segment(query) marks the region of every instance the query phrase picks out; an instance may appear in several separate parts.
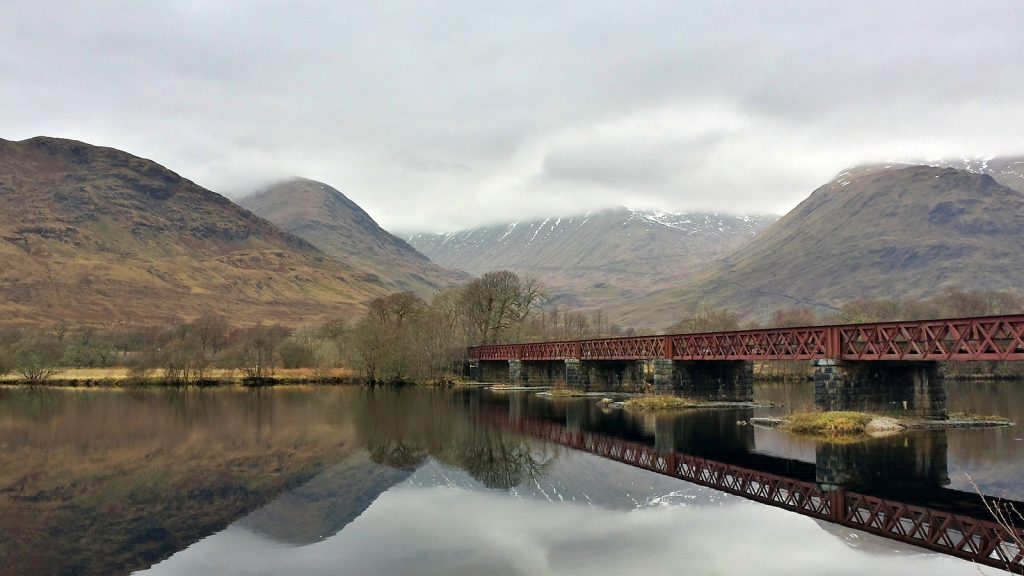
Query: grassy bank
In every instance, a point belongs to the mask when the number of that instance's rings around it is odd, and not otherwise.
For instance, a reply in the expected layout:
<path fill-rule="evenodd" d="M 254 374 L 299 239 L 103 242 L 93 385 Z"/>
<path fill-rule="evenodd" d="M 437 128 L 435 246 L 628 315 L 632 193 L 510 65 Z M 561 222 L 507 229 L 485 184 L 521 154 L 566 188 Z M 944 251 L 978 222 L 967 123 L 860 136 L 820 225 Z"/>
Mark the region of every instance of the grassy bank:
<path fill-rule="evenodd" d="M 240 385 L 251 386 L 261 386 L 299 384 L 325 384 L 329 385 L 360 384 L 371 384 L 350 369 L 317 370 L 305 368 L 275 370 L 272 376 L 258 379 L 247 378 L 241 370 L 219 369 L 210 370 L 200 378 L 186 380 L 178 379 L 169 379 L 158 373 L 145 376 L 134 375 L 126 366 L 105 368 L 73 369 L 62 370 L 43 380 L 31 381 L 14 374 L 9 374 L 0 378 L 0 385 L 17 386 L 30 386 L 34 385 L 79 388 L 121 388 L 144 387 L 194 386 L 203 387 Z M 449 386 L 455 383 L 450 380 L 431 380 L 422 382 L 394 382 L 398 384 L 412 384 L 428 386 Z"/>

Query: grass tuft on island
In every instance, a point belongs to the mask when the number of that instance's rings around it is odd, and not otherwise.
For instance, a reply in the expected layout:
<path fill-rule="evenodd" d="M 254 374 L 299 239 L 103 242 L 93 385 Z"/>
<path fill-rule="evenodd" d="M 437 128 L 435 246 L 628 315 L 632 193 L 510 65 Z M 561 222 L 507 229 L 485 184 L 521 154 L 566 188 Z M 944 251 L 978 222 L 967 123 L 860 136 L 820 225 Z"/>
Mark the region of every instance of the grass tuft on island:
<path fill-rule="evenodd" d="M 553 388 L 539 393 L 536 395 L 554 398 L 586 397 L 591 396 L 599 396 L 603 393 L 595 392 L 588 392 L 583 390 L 567 388 Z"/>
<path fill-rule="evenodd" d="M 845 442 L 874 437 L 888 436 L 906 430 L 919 429 L 977 428 L 1011 426 L 1016 424 L 1006 417 L 958 412 L 949 414 L 949 418 L 939 420 L 896 418 L 884 415 L 845 411 L 792 414 L 782 419 L 774 418 L 751 418 L 749 422 L 756 425 L 775 427 L 794 434 L 822 439 L 831 442 Z"/>
<path fill-rule="evenodd" d="M 968 423 L 982 422 L 983 423 L 1012 423 L 1011 419 L 1005 417 L 993 415 L 983 415 L 964 412 L 953 412 L 948 414 L 949 420 Z"/>
<path fill-rule="evenodd" d="M 678 396 L 662 395 L 655 395 L 651 396 L 643 396 L 629 399 L 623 403 L 623 407 L 628 410 L 643 411 L 661 411 L 674 410 L 694 407 L 700 404 L 696 401 Z"/>
<path fill-rule="evenodd" d="M 795 414 L 788 416 L 786 420 L 780 427 L 784 430 L 799 434 L 830 436 L 865 434 L 867 425 L 877 416 L 858 412 L 846 411 L 834 411 L 830 412 L 810 413 Z"/>

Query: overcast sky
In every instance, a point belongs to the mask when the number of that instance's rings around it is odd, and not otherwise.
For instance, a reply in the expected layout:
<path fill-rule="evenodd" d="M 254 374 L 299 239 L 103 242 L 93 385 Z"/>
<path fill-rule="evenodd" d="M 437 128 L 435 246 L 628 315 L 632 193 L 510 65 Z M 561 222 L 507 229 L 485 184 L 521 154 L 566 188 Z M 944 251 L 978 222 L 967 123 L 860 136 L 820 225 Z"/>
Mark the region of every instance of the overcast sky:
<path fill-rule="evenodd" d="M 513 219 L 577 213 L 614 205 L 742 213 L 783 213 L 848 165 L 872 160 L 1024 154 L 1024 2 L 866 2 L 612 2 L 352 1 L 90 1 L 4 0 L 0 7 L 0 138 L 18 140 L 38 135 L 66 137 L 122 149 L 154 160 L 211 189 L 235 198 L 278 178 L 299 175 L 325 181 L 347 194 L 388 229 L 442 231 Z"/>

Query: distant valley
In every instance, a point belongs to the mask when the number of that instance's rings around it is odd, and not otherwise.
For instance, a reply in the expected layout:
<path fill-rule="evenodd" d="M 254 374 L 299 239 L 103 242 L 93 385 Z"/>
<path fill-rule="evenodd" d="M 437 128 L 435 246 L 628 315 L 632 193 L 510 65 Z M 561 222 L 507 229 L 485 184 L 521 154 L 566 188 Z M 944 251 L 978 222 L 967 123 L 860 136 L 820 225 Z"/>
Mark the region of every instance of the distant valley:
<path fill-rule="evenodd" d="M 549 287 L 555 302 L 568 306 L 603 307 L 662 288 L 679 285 L 712 261 L 749 242 L 777 217 L 760 215 L 740 216 L 700 213 L 677 213 L 620 208 L 578 215 L 500 224 L 444 234 L 416 234 L 408 242 L 440 265 L 463 270 L 477 275 L 494 270 L 506 269 L 536 277 Z"/>

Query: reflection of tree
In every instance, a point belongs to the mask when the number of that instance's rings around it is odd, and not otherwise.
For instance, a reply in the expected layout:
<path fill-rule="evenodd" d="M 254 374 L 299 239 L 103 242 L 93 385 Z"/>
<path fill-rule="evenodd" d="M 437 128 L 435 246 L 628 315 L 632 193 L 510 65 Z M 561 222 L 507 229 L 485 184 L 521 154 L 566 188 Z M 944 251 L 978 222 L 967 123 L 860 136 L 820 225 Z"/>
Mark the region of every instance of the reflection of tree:
<path fill-rule="evenodd" d="M 429 454 L 421 447 L 415 447 L 408 444 L 384 439 L 377 446 L 370 447 L 370 454 L 373 461 L 379 464 L 400 470 L 413 471 L 423 464 Z"/>
<path fill-rule="evenodd" d="M 393 388 L 371 388 L 363 391 L 353 405 L 353 420 L 360 442 L 370 454 L 373 461 L 384 466 L 407 471 L 416 470 L 426 459 L 428 454 L 427 445 L 429 440 L 423 426 L 430 421 L 430 412 L 420 404 L 425 397 L 416 391 Z"/>
<path fill-rule="evenodd" d="M 522 441 L 509 439 L 494 431 L 488 431 L 481 434 L 475 434 L 471 437 L 456 441 L 448 454 L 456 465 L 489 488 L 508 489 L 521 485 L 525 481 L 542 478 L 552 459 L 551 455 L 536 453 Z"/>
<path fill-rule="evenodd" d="M 67 395 L 64 391 L 33 387 L 0 389 L 0 414 L 14 419 L 25 419 L 35 422 L 47 422 L 63 409 Z"/>
<path fill-rule="evenodd" d="M 400 470 L 411 471 L 421 466 L 429 456 L 445 464 L 462 469 L 489 488 L 507 489 L 542 477 L 552 457 L 537 446 L 498 430 L 477 418 L 475 411 L 467 406 L 465 395 L 455 392 L 386 388 L 367 389 L 353 405 L 354 423 L 361 443 L 376 463 Z"/>

